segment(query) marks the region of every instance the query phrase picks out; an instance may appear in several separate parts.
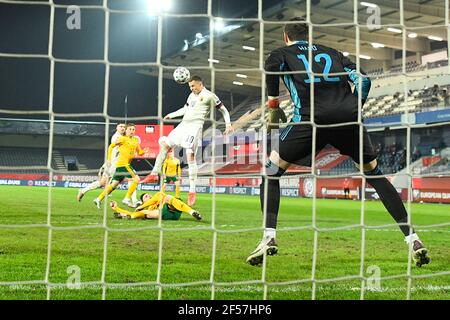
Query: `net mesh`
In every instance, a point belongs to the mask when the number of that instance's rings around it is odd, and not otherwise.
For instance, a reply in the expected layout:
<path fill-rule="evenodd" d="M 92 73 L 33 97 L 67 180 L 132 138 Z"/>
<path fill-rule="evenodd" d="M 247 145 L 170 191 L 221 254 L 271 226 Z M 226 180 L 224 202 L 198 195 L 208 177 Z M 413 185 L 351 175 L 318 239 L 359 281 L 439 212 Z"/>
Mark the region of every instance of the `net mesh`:
<path fill-rule="evenodd" d="M 170 229 L 164 228 L 160 218 L 157 225 L 137 228 L 112 228 L 108 225 L 106 200 L 103 209 L 103 219 L 101 224 L 64 227 L 53 225 L 52 218 L 53 187 L 54 173 L 62 173 L 52 167 L 52 159 L 54 138 L 55 118 L 72 118 L 80 114 L 55 113 L 54 108 L 55 63 L 82 64 L 101 64 L 105 66 L 103 113 L 88 113 L 83 116 L 92 116 L 103 117 L 105 122 L 105 146 L 109 144 L 108 137 L 111 121 L 120 119 L 108 115 L 110 76 L 110 67 L 156 67 L 158 71 L 158 96 L 163 97 L 163 78 L 164 70 L 174 70 L 177 66 L 162 65 L 162 49 L 163 19 L 170 17 L 201 17 L 210 19 L 209 66 L 202 67 L 185 65 L 189 69 L 202 69 L 209 70 L 211 74 L 211 91 L 215 92 L 216 82 L 216 72 L 231 71 L 217 67 L 214 63 L 214 22 L 216 18 L 212 12 L 212 0 L 208 0 L 207 14 L 178 14 L 160 13 L 157 19 L 157 53 L 155 62 L 142 62 L 126 63 L 110 62 L 109 55 L 110 14 L 124 14 L 147 13 L 143 11 L 123 10 L 114 10 L 108 7 L 108 0 L 104 0 L 102 5 L 83 5 L 77 7 L 83 10 L 103 10 L 105 18 L 105 27 L 103 59 L 63 59 L 54 57 L 53 41 L 56 9 L 68 9 L 68 5 L 57 4 L 52 1 L 45 2 L 0 0 L 0 4 L 9 4 L 39 6 L 46 6 L 50 9 L 48 54 L 0 53 L 0 57 L 9 58 L 43 58 L 50 61 L 49 100 L 48 111 L 25 111 L 9 109 L 0 109 L 0 113 L 19 115 L 48 115 L 50 120 L 48 158 L 46 166 L 30 166 L 26 169 L 44 169 L 49 171 L 49 186 L 46 224 L 14 224 L 0 225 L 0 229 L 44 228 L 48 230 L 46 267 L 44 279 L 35 281 L 1 281 L 0 286 L 23 285 L 45 285 L 47 289 L 47 299 L 52 299 L 52 288 L 67 287 L 67 283 L 51 283 L 50 278 L 50 271 L 52 263 L 53 232 L 62 231 L 90 229 L 103 229 L 103 248 L 101 278 L 97 281 L 80 283 L 81 287 L 102 286 L 102 299 L 107 299 L 107 288 L 154 286 L 158 287 L 158 299 L 163 299 L 163 289 L 175 287 L 193 287 L 201 285 L 210 286 L 211 299 L 215 299 L 217 289 L 221 287 L 244 285 L 263 285 L 262 299 L 268 299 L 268 292 L 271 287 L 301 284 L 311 284 L 311 299 L 317 299 L 318 284 L 354 280 L 361 281 L 360 298 L 364 300 L 368 278 L 365 275 L 366 229 L 383 229 L 397 226 L 397 224 L 370 226 L 365 224 L 365 206 L 364 191 L 366 179 L 361 167 L 359 174 L 362 178 L 362 194 L 359 224 L 328 228 L 319 228 L 317 222 L 316 181 L 321 178 L 312 170 L 310 174 L 314 182 L 312 205 L 311 225 L 285 228 L 281 231 L 313 231 L 313 249 L 311 273 L 310 278 L 291 281 L 277 282 L 267 281 L 267 259 L 264 260 L 259 280 L 220 282 L 215 280 L 218 239 L 219 234 L 226 234 L 261 231 L 265 228 L 265 214 L 261 228 L 251 228 L 227 230 L 217 226 L 216 173 L 214 169 L 215 156 L 211 158 L 212 200 L 211 224 L 203 227 Z M 107 283 L 108 246 L 111 234 L 123 232 L 140 232 L 147 230 L 159 231 L 158 259 L 156 281 L 124 283 Z M 177 283 L 163 283 L 162 279 L 164 234 L 170 232 L 193 231 L 210 231 L 212 238 L 210 277 L 204 281 Z M 361 250 L 359 274 L 326 279 L 317 279 L 317 269 L 319 246 L 319 233 L 353 229 L 361 229 Z M 272 25 L 281 23 L 267 20 L 263 16 L 263 0 L 258 0 L 258 18 L 228 19 L 233 21 L 254 22 L 259 23 L 259 68 L 236 68 L 233 72 L 255 71 L 261 73 L 261 104 L 265 105 L 266 94 L 265 75 L 269 73 L 264 70 L 264 48 L 265 30 Z M 404 13 L 404 0 L 399 0 L 400 23 L 387 25 L 400 28 L 404 31 L 402 35 L 402 71 L 405 97 L 408 97 L 408 75 L 406 69 L 406 30 L 414 30 L 420 27 L 406 27 Z M 411 299 L 412 280 L 450 275 L 450 271 L 413 275 L 411 271 L 412 261 L 409 253 L 406 273 L 379 278 L 379 280 L 408 279 L 406 299 Z M 358 21 L 358 1 L 354 1 L 354 22 L 329 24 L 324 26 L 355 27 L 356 66 L 360 77 L 360 28 L 367 28 Z M 421 126 L 408 123 L 402 123 L 407 133 L 407 158 L 408 192 L 407 211 L 411 213 L 412 192 L 411 187 L 411 180 L 415 175 L 411 173 L 410 162 L 411 129 Z M 309 43 L 313 43 L 314 27 L 324 27 L 311 21 L 311 0 L 306 2 L 306 22 L 309 27 Z M 163 100 L 158 98 L 158 114 L 154 117 L 144 117 L 135 119 L 156 120 L 163 124 Z M 304 123 L 313 127 L 312 155 L 316 153 L 315 146 L 317 128 L 331 126 L 317 125 L 313 121 Z M 220 123 L 211 114 L 212 132 L 212 154 L 215 154 L 215 128 Z M 360 128 L 360 137 L 363 131 L 361 98 L 359 100 L 358 122 L 337 125 L 357 124 Z M 449 223 L 421 226 L 413 225 L 422 230 L 450 226 Z M 445 26 L 449 26 L 449 0 L 445 0 Z M 314 86 L 310 86 L 311 90 L 311 113 L 314 114 Z M 25 167 L 3 166 L 0 170 L 20 170 Z M 312 72 L 310 63 L 308 72 L 312 78 L 322 75 Z M 308 51 L 309 61 L 313 61 L 311 46 Z M 362 163 L 363 147 L 361 143 L 360 148 L 360 163 Z M 259 121 L 266 122 L 264 110 Z M 313 156 L 311 168 L 315 168 L 315 160 Z M 362 92 L 360 81 L 358 92 Z M 263 155 L 265 164 L 266 151 Z M 440 122 L 439 126 L 448 124 Z M 263 135 L 264 142 L 267 135 Z M 450 29 L 446 28 L 449 35 Z"/>

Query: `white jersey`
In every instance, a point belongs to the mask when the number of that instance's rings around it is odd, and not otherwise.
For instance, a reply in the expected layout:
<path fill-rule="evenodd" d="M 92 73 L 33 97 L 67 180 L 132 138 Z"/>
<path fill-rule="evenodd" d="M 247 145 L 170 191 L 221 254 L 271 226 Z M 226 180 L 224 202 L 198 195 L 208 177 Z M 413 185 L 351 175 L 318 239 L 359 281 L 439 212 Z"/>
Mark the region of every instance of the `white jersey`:
<path fill-rule="evenodd" d="M 111 177 L 114 175 L 116 167 L 116 163 L 118 158 L 119 150 L 118 152 L 119 146 L 115 146 L 112 151 L 111 156 L 111 160 L 110 158 L 111 165 L 108 167 L 106 163 L 101 167 L 99 173 L 99 177 L 104 176 Z M 116 131 L 116 133 L 112 136 L 111 141 L 111 143 L 116 143 L 119 138 L 119 137 L 124 136 Z"/>
<path fill-rule="evenodd" d="M 111 163 L 114 167 L 116 163 L 118 158 L 119 152 L 119 146 L 115 146 L 112 151 L 111 156 Z M 117 132 L 112 136 L 111 140 L 111 144 L 114 143 L 116 143 L 118 141 L 119 137 L 123 136 L 123 135 Z"/>
<path fill-rule="evenodd" d="M 213 93 L 205 88 L 203 88 L 201 92 L 197 95 L 193 93 L 190 94 L 184 107 L 185 111 L 182 121 L 183 122 L 191 123 L 193 125 L 203 126 L 204 122 L 208 116 L 210 111 L 213 107 L 220 108 L 222 104 L 221 100 Z"/>

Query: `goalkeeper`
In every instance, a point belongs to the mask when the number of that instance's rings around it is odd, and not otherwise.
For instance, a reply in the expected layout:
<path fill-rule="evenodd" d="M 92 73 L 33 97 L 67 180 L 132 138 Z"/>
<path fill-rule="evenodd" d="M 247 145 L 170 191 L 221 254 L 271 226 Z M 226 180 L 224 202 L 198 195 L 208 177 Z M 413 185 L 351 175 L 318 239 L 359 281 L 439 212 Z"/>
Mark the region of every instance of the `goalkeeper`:
<path fill-rule="evenodd" d="M 158 192 L 153 196 L 147 193 L 142 194 L 140 198 L 143 204 L 136 208 L 134 213 L 133 212 L 120 208 L 115 201 L 111 201 L 110 205 L 114 212 L 114 216 L 119 219 L 159 219 L 160 212 L 159 208 L 162 206 L 161 212 L 162 214 L 162 220 L 179 220 L 182 213 L 187 213 L 200 222 L 202 218 L 199 212 L 193 209 L 180 200 L 173 197 L 174 196 L 167 195 L 162 192 Z"/>
<path fill-rule="evenodd" d="M 313 142 L 317 153 L 329 143 L 339 150 L 341 154 L 350 156 L 357 166 L 360 162 L 361 155 L 364 174 L 370 178 L 366 180 L 377 192 L 384 206 L 398 225 L 405 238 L 405 242 L 411 246 L 413 259 L 419 267 L 430 262 L 427 250 L 417 234 L 409 223 L 408 214 L 397 191 L 383 174 L 377 163 L 377 154 L 371 142 L 368 132 L 364 129 L 360 138 L 360 126 L 351 124 L 344 126 L 342 124 L 358 121 L 359 102 L 362 106 L 368 97 L 371 84 L 370 80 L 363 72 L 359 73 L 355 64 L 340 52 L 325 46 L 309 42 L 309 28 L 304 20 L 296 19 L 298 23 L 289 23 L 284 26 L 283 35 L 286 46 L 273 50 L 266 60 L 265 70 L 271 72 L 284 72 L 303 71 L 304 73 L 278 75 L 274 73 L 266 76 L 270 125 L 269 129 L 286 121 L 283 110 L 279 106 L 279 80 L 281 76 L 295 106 L 292 119 L 287 127 L 278 136 L 279 150 L 272 150 L 260 185 L 260 197 L 261 209 L 266 215 L 266 223 L 263 238 L 257 247 L 247 258 L 247 262 L 253 265 L 261 264 L 265 255 L 277 254 L 276 231 L 280 201 L 280 179 L 291 164 L 311 155 Z M 315 133 L 310 122 L 321 125 L 341 124 L 341 126 L 318 127 Z M 314 99 L 311 105 L 311 85 L 314 85 Z M 310 49 L 312 54 L 312 62 L 308 59 Z M 309 68 L 316 74 L 313 78 L 309 72 Z M 355 89 L 353 93 L 349 83 L 353 83 Z M 362 154 L 360 154 L 360 143 L 362 143 Z M 329 73 L 342 74 L 333 76 Z"/>

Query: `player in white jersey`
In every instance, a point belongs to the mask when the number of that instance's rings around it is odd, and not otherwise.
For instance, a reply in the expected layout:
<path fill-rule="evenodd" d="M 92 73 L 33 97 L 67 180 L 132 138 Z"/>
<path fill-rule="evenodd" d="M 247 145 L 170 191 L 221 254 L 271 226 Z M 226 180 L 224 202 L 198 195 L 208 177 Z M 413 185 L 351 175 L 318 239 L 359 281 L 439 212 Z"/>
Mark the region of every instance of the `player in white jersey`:
<path fill-rule="evenodd" d="M 189 177 L 190 185 L 188 199 L 188 205 L 191 206 L 195 203 L 197 172 L 198 171 L 195 156 L 199 141 L 202 136 L 202 131 L 204 122 L 212 108 L 214 107 L 220 111 L 225 121 L 226 126 L 225 135 L 229 134 L 233 132 L 233 128 L 230 121 L 230 116 L 227 109 L 216 95 L 204 87 L 202 79 L 197 76 L 192 76 L 189 81 L 189 85 L 191 92 L 184 107 L 165 116 L 164 119 L 172 119 L 178 117 L 183 116 L 181 123 L 166 137 L 159 138 L 160 151 L 156 159 L 154 167 L 151 173 L 143 182 L 155 180 L 160 173 L 163 162 L 166 158 L 168 150 L 177 146 L 185 149 L 187 154 L 189 170 Z"/>
<path fill-rule="evenodd" d="M 111 178 L 115 171 L 115 165 L 118 155 L 118 146 L 113 149 L 111 161 L 108 161 L 103 165 L 99 171 L 99 180 L 95 181 L 91 183 L 85 187 L 80 189 L 77 196 L 77 200 L 80 201 L 87 192 L 94 190 L 100 187 L 104 187 L 110 176 Z M 125 123 L 119 123 L 116 127 L 116 131 L 111 139 L 111 143 L 115 143 L 119 137 L 124 136 L 126 127 Z"/>

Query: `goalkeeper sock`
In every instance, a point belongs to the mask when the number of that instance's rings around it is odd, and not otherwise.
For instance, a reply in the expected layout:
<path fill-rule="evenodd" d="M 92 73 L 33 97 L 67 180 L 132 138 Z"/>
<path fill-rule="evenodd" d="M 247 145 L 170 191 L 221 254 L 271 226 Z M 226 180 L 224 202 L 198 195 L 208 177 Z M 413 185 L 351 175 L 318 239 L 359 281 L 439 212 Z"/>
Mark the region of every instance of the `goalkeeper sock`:
<path fill-rule="evenodd" d="M 161 172 L 161 168 L 163 163 L 166 158 L 168 150 L 164 147 L 162 146 L 160 149 L 160 151 L 155 161 L 155 163 L 151 174 L 160 174 Z"/>
<path fill-rule="evenodd" d="M 285 170 L 280 168 L 274 164 L 269 160 L 266 165 L 266 170 L 267 178 L 263 176 L 262 181 L 260 187 L 260 200 L 261 210 L 264 214 L 264 207 L 266 204 L 266 228 L 276 229 L 280 202 L 280 185 L 279 178 L 284 174 Z M 265 198 L 266 180 L 267 182 L 267 204 Z"/>
<path fill-rule="evenodd" d="M 419 240 L 420 242 L 420 240 L 417 234 L 415 233 L 410 234 L 409 236 L 405 236 L 405 241 L 407 244 L 414 243 L 414 241 Z"/>
<path fill-rule="evenodd" d="M 95 181 L 89 184 L 85 187 L 81 189 L 82 194 L 84 194 L 92 190 L 94 190 L 100 187 L 100 183 L 99 181 Z"/>
<path fill-rule="evenodd" d="M 189 206 L 180 200 L 175 198 L 172 198 L 169 203 L 172 206 L 176 209 L 185 213 L 191 214 L 191 213 L 195 211 Z"/>
<path fill-rule="evenodd" d="M 138 185 L 138 182 L 133 181 L 129 187 L 125 198 L 126 198 L 130 199 L 132 195 L 135 191 Z"/>
<path fill-rule="evenodd" d="M 266 204 L 266 222 L 265 227 L 268 228 L 276 229 L 280 202 L 280 185 L 278 179 L 269 179 L 263 178 L 260 187 L 260 198 L 261 210 L 264 215 L 264 207 Z M 267 202 L 265 205 L 265 187 L 266 189 L 265 182 L 267 180 Z"/>
<path fill-rule="evenodd" d="M 264 233 L 264 238 L 268 237 L 271 238 L 276 238 L 276 229 L 272 228 L 265 228 Z"/>
<path fill-rule="evenodd" d="M 189 191 L 191 193 L 195 193 L 196 191 L 196 184 L 198 168 L 196 162 L 191 162 L 187 165 L 189 165 L 189 170 L 188 168 L 189 176 L 189 180 L 190 184 Z"/>
<path fill-rule="evenodd" d="M 106 195 L 111 193 L 114 189 L 111 185 L 108 185 L 105 189 L 98 197 L 98 198 L 101 202 L 106 196 Z"/>
<path fill-rule="evenodd" d="M 367 182 L 375 189 L 379 196 L 383 204 L 387 210 L 398 224 L 404 224 L 399 226 L 399 227 L 405 236 L 415 233 L 413 228 L 410 229 L 410 225 L 407 225 L 408 221 L 408 216 L 407 212 L 399 195 L 394 187 L 386 177 L 380 177 L 376 178 L 367 179 Z M 372 170 L 364 173 L 369 176 L 374 176 L 381 175 L 382 173 L 378 166 Z"/>

